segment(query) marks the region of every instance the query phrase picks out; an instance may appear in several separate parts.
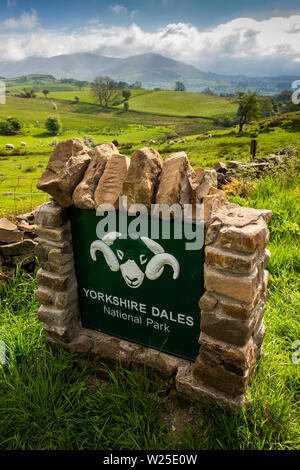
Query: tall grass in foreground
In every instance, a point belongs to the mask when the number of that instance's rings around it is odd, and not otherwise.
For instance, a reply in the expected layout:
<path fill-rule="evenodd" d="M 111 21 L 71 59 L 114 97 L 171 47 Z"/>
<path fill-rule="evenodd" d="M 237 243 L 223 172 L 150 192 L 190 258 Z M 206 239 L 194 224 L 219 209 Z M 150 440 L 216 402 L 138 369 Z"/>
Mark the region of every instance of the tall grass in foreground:
<path fill-rule="evenodd" d="M 5 342 L 7 350 L 7 362 L 0 367 L 0 449 L 291 449 L 300 448 L 299 403 L 299 365 L 292 363 L 293 341 L 300 340 L 299 249 L 299 187 L 297 183 L 298 168 L 293 168 L 289 171 L 270 176 L 250 186 L 247 198 L 238 197 L 232 198 L 235 202 L 253 207 L 272 209 L 274 214 L 271 224 L 271 242 L 269 246 L 272 256 L 268 268 L 270 272 L 270 294 L 265 315 L 267 333 L 264 342 L 264 353 L 251 387 L 251 400 L 248 409 L 235 416 L 214 406 L 180 404 L 166 416 L 166 406 L 169 401 L 160 390 L 152 391 L 148 379 L 120 369 L 117 375 L 111 374 L 108 387 L 92 386 L 88 379 L 92 372 L 87 369 L 79 371 L 75 366 L 76 356 L 62 350 L 57 356 L 45 347 L 44 336 L 36 315 L 38 306 L 34 299 L 35 280 L 19 273 L 2 294 L 0 305 L 0 340 Z M 171 423 L 176 413 L 181 413 L 182 420 L 189 410 L 194 418 L 188 421 L 183 431 L 172 431 Z"/>

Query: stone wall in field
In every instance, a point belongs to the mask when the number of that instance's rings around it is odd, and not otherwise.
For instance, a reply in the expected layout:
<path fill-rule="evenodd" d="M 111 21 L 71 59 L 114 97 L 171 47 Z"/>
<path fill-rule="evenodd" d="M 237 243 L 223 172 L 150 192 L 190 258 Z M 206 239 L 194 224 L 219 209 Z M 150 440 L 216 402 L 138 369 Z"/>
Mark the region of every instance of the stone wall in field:
<path fill-rule="evenodd" d="M 228 202 L 223 191 L 217 188 L 217 172 L 202 169 L 192 170 L 185 152 L 179 152 L 163 160 L 157 151 L 151 148 L 135 150 L 130 160 L 126 155 L 121 155 L 113 144 L 105 144 L 90 151 L 79 138 L 62 142 L 54 149 L 45 172 L 38 184 L 39 188 L 49 193 L 54 199 L 37 208 L 35 217 L 37 240 L 36 253 L 40 261 L 40 268 L 37 274 L 38 289 L 35 296 L 41 304 L 38 314 L 47 335 L 47 341 L 56 348 L 57 344 L 90 358 L 100 376 L 107 374 L 107 368 L 114 368 L 118 362 L 126 368 L 143 372 L 146 367 L 151 377 L 161 378 L 181 396 L 191 400 L 209 401 L 239 409 L 247 399 L 247 387 L 261 353 L 265 328 L 263 318 L 267 296 L 268 271 L 264 270 L 271 255 L 266 248 L 269 237 L 267 225 L 271 217 L 271 211 L 246 208 Z M 98 204 L 109 203 L 117 207 L 119 195 L 126 195 L 129 203 L 142 203 L 149 207 L 153 202 L 169 204 L 204 203 L 205 239 L 204 293 L 199 301 L 201 316 L 199 354 L 195 363 L 102 333 L 81 327 L 74 262 L 72 238 L 68 209 L 72 205 L 94 211 Z"/>

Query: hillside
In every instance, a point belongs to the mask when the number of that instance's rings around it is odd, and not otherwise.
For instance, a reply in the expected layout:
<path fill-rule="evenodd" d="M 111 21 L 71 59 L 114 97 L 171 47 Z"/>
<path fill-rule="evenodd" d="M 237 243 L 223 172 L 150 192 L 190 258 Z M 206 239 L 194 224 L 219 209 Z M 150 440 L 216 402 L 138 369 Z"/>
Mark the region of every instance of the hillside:
<path fill-rule="evenodd" d="M 273 77 L 248 77 L 241 75 L 221 75 L 214 73 L 200 71 L 194 66 L 156 54 L 151 53 L 132 56 L 125 58 L 115 58 L 86 53 L 75 53 L 77 54 L 61 55 L 48 58 L 38 57 L 31 57 L 18 61 L 0 61 L 0 75 L 9 78 L 33 74 L 50 74 L 57 78 L 73 78 L 83 80 L 91 80 L 98 75 L 108 75 L 117 80 L 124 80 L 131 83 L 141 81 L 144 87 L 151 89 L 159 87 L 163 89 L 173 89 L 175 81 L 183 81 L 189 91 L 199 92 L 208 86 L 212 88 L 218 93 L 231 93 L 237 90 L 254 90 L 262 94 L 273 94 L 278 93 L 284 89 L 289 89 L 292 81 L 298 78 L 285 76 Z"/>
<path fill-rule="evenodd" d="M 220 97 L 186 92 L 164 91 L 150 91 L 146 93 L 135 93 L 129 100 L 129 105 L 131 110 L 149 112 L 159 114 L 183 116 L 203 116 L 216 118 L 227 115 L 231 116 L 237 111 L 237 106 L 228 99 Z"/>
<path fill-rule="evenodd" d="M 132 90 L 129 102 L 129 107 L 131 111 L 135 111 L 156 114 L 160 114 L 174 116 L 200 116 L 214 118 L 218 118 L 222 116 L 233 116 L 237 109 L 236 105 L 232 103 L 230 99 L 214 96 L 185 92 L 178 92 L 166 90 L 160 90 L 156 91 L 150 90 Z M 80 102 L 95 103 L 95 98 L 91 95 L 90 90 L 85 89 L 81 91 L 74 90 L 70 91 L 50 91 L 47 100 L 65 100 L 74 102 L 75 94 L 80 98 Z M 40 98 L 45 98 L 41 92 L 36 95 Z M 119 105 L 121 109 L 123 104 Z"/>

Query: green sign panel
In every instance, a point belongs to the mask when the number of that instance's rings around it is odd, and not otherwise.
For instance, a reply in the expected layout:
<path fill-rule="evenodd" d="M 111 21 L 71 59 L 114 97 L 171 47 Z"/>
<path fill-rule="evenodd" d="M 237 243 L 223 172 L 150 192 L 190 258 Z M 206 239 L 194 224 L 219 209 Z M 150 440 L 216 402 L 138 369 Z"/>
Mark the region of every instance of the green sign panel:
<path fill-rule="evenodd" d="M 182 223 L 172 222 L 168 224 L 170 231 L 169 240 L 163 236 L 164 222 L 156 220 L 159 229 L 158 236 L 154 238 L 151 228 L 152 219 L 148 218 L 148 233 L 133 237 L 125 236 L 125 232 L 133 221 L 135 217 L 117 215 L 115 228 L 99 238 L 99 222 L 104 219 L 104 215 L 99 216 L 94 212 L 71 207 L 70 213 L 81 316 L 83 326 L 151 347 L 193 361 L 199 353 L 200 315 L 198 302 L 203 292 L 203 249 L 191 250 L 186 249 L 187 240 L 184 235 L 178 238 L 178 228 L 184 227 Z"/>

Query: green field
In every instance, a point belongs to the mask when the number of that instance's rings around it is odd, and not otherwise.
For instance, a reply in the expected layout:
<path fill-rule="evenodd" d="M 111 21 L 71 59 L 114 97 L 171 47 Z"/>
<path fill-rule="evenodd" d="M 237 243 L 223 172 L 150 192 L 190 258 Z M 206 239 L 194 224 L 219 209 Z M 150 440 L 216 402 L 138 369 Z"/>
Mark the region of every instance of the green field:
<path fill-rule="evenodd" d="M 202 119 L 186 119 L 177 111 L 178 117 L 164 116 L 153 113 L 141 104 L 145 112 L 130 111 L 126 113 L 118 107 L 105 110 L 92 101 L 89 90 L 75 91 L 52 91 L 47 99 L 41 94 L 39 98 L 33 99 L 20 98 L 12 96 L 7 97 L 6 105 L 0 106 L 0 119 L 15 115 L 21 118 L 25 125 L 21 135 L 11 136 L 0 136 L 0 215 L 12 214 L 32 208 L 38 203 L 44 201 L 45 197 L 42 193 L 38 194 L 35 188 L 37 179 L 42 173 L 53 147 L 54 142 L 76 136 L 78 137 L 91 136 L 96 145 L 117 139 L 121 146 L 120 151 L 129 155 L 136 148 L 149 144 L 152 139 L 166 142 L 166 136 L 180 137 L 192 134 L 197 135 L 220 127 L 208 120 Z M 56 137 L 50 135 L 43 126 L 48 115 L 57 115 L 63 124 L 63 133 Z M 141 100 L 148 95 L 153 97 L 153 93 L 146 90 L 132 90 L 132 100 Z M 19 154 L 14 156 L 12 151 L 6 151 L 4 146 L 8 143 L 14 145 Z M 157 104 L 157 109 L 161 111 L 161 92 L 154 92 Z M 169 92 L 170 99 L 176 100 L 180 94 L 182 103 L 184 93 Z M 190 145 L 193 154 L 199 150 L 200 142 L 195 145 L 191 141 Z M 205 103 L 207 98 L 203 95 L 195 95 L 198 101 Z M 183 113 L 189 109 L 190 93 L 186 93 L 187 102 Z M 215 101 L 215 112 L 219 114 L 219 106 L 218 101 L 223 100 L 219 98 Z M 80 102 L 76 103 L 73 99 L 76 93 L 80 96 Z M 163 154 L 173 149 L 160 148 Z M 21 147 L 21 141 L 26 142 L 26 148 Z M 52 85 L 59 89 L 66 85 Z M 212 112 L 212 106 L 207 114 Z M 17 84 L 15 88 L 23 86 Z M 52 109 L 55 102 L 56 109 Z"/>
<path fill-rule="evenodd" d="M 236 113 L 237 107 L 230 99 L 219 97 L 186 92 L 179 92 L 163 90 L 159 91 L 145 90 L 131 90 L 131 96 L 128 101 L 130 110 L 155 114 L 182 116 L 203 116 L 217 118 L 227 116 L 231 117 Z M 81 91 L 53 91 L 48 96 L 47 100 L 64 100 L 75 101 L 75 96 L 79 97 L 81 102 L 94 103 L 96 102 L 95 98 L 91 95 L 90 90 L 85 90 Z M 45 97 L 41 92 L 36 95 L 40 98 Z"/>

